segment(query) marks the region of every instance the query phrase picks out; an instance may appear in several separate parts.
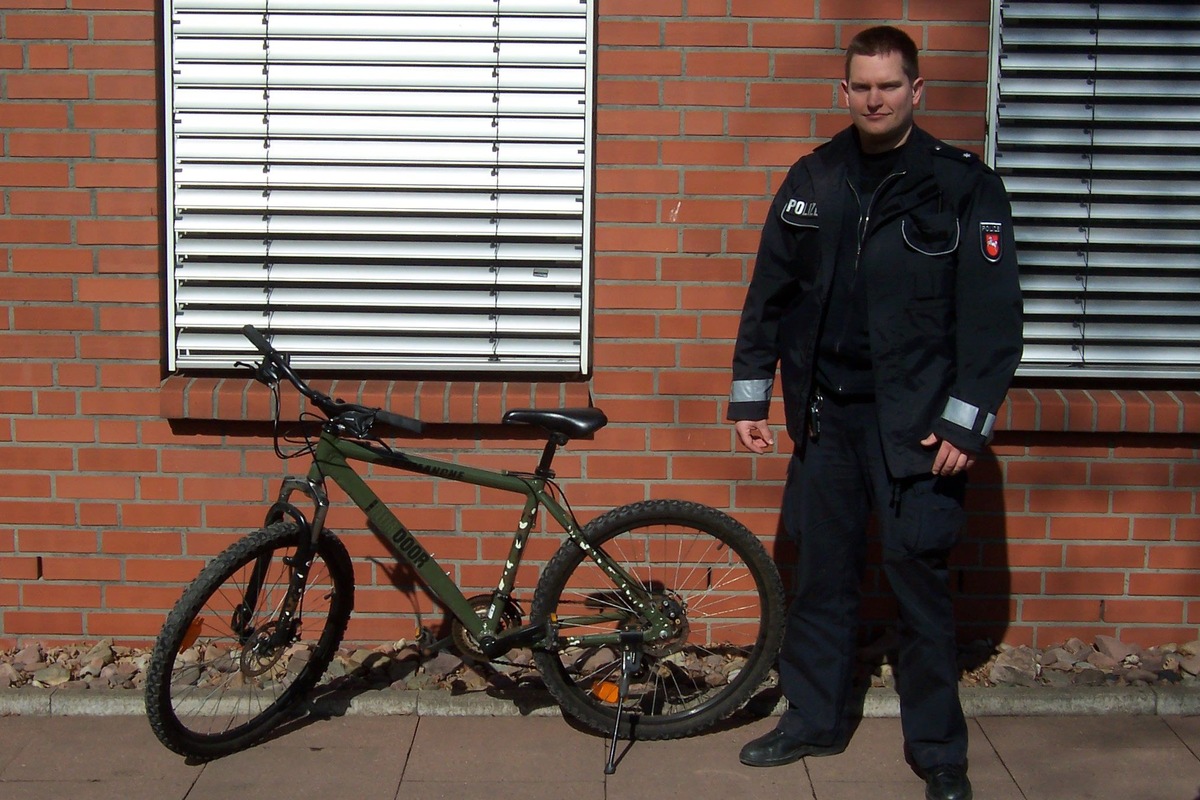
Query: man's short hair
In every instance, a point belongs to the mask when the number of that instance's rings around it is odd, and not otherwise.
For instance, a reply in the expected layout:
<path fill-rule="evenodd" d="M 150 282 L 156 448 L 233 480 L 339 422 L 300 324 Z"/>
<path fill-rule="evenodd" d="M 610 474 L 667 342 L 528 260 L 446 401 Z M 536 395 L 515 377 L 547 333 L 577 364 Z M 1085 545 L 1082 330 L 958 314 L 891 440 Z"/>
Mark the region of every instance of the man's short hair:
<path fill-rule="evenodd" d="M 847 48 L 845 62 L 846 78 L 849 79 L 850 61 L 856 55 L 869 56 L 886 55 L 897 51 L 901 56 L 903 70 L 911 82 L 915 82 L 919 76 L 918 49 L 913 40 L 903 31 L 895 27 L 886 25 L 868 28 L 860 32 L 852 39 Z"/>

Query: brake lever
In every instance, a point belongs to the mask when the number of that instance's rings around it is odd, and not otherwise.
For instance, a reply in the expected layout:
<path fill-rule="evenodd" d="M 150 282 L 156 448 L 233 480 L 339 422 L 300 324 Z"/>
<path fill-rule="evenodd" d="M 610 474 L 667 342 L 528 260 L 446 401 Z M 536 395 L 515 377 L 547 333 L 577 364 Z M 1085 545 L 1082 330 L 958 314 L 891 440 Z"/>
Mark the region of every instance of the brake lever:
<path fill-rule="evenodd" d="M 278 384 L 281 379 L 280 373 L 276 367 L 265 358 L 263 361 L 256 364 L 240 361 L 235 361 L 235 367 L 244 367 L 249 369 L 255 373 L 255 380 L 269 387 Z"/>

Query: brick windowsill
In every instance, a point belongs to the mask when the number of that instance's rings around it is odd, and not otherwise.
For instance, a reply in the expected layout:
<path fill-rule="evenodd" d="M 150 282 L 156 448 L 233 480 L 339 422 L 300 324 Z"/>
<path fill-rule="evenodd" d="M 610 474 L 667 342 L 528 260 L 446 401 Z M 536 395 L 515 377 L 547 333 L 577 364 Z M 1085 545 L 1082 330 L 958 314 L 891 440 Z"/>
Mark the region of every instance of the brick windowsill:
<path fill-rule="evenodd" d="M 1034 389 L 1012 389 L 998 415 L 996 430 L 1051 432 L 1105 432 L 1179 434 L 1200 432 L 1200 391 L 1160 391 L 1038 388 Z"/>
<path fill-rule="evenodd" d="M 549 408 L 590 406 L 590 383 L 528 382 L 343 380 L 312 381 L 314 387 L 336 398 L 382 408 L 437 424 L 498 424 L 505 410 L 532 407 Z M 160 385 L 160 412 L 165 419 L 188 420 L 265 421 L 272 418 L 272 404 L 269 389 L 253 380 L 241 377 L 207 378 L 171 376 Z M 302 411 L 311 410 L 306 400 L 289 386 L 281 391 L 281 418 L 296 419 Z"/>
<path fill-rule="evenodd" d="M 1161 391 L 1023 388 L 1011 390 L 998 416 L 996 430 L 1054 432 L 1200 433 L 1200 391 Z M 505 410 L 512 408 L 590 406 L 589 383 L 513 382 L 337 380 L 314 382 L 323 391 L 346 400 L 384 408 L 437 424 L 497 424 Z M 247 378 L 201 378 L 172 375 L 160 387 L 160 409 L 166 419 L 253 421 L 270 420 L 272 411 L 268 389 Z M 306 407 L 306 401 L 288 387 L 283 393 L 283 418 L 296 418 Z"/>

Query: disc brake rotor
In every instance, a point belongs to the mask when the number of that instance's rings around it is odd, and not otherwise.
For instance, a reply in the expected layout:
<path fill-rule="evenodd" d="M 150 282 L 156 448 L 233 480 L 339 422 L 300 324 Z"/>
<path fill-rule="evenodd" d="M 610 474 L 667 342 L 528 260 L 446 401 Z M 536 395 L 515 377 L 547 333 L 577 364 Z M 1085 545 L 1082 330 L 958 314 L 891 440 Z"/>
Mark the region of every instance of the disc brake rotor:
<path fill-rule="evenodd" d="M 688 640 L 690 628 L 686 612 L 686 604 L 673 593 L 657 592 L 652 595 L 653 602 L 675 623 L 673 632 L 666 640 L 647 641 L 644 646 L 644 651 L 648 654 L 661 658 L 681 650 Z"/>
<path fill-rule="evenodd" d="M 252 638 L 242 650 L 240 656 L 241 670 L 246 676 L 257 677 L 269 672 L 279 662 L 286 650 L 286 644 L 275 642 L 276 637 L 275 633 L 278 627 L 277 622 L 272 622 L 255 632 Z"/>

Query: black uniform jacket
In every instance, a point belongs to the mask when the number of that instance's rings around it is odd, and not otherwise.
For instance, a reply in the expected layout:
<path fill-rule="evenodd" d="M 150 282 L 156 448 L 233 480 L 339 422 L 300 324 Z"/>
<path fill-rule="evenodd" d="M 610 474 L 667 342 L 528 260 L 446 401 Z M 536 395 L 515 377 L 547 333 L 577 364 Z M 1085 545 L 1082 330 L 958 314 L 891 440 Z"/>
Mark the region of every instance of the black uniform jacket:
<path fill-rule="evenodd" d="M 989 440 L 997 413 L 1021 357 L 1022 313 L 1010 205 L 1001 180 L 972 154 L 950 147 L 914 126 L 896 171 L 879 186 L 859 241 L 858 270 L 866 282 L 869 339 L 876 400 L 888 468 L 895 479 L 929 472 L 937 449 L 920 446 L 931 431 L 966 450 L 977 453 Z M 856 133 L 850 127 L 792 166 L 769 211 L 744 306 L 733 359 L 733 378 L 728 419 L 766 419 L 778 363 L 789 436 L 803 443 L 819 328 L 832 283 L 846 192 L 851 192 L 846 165 L 859 157 Z"/>

